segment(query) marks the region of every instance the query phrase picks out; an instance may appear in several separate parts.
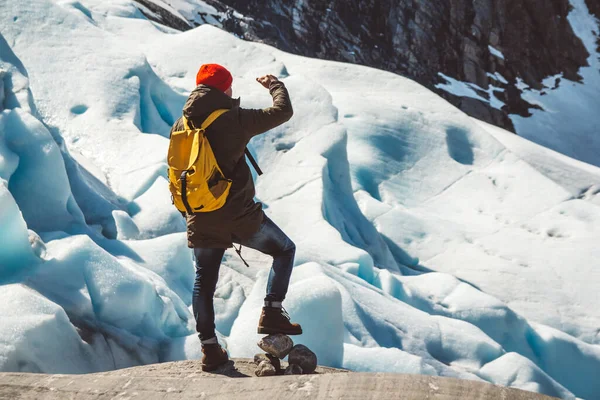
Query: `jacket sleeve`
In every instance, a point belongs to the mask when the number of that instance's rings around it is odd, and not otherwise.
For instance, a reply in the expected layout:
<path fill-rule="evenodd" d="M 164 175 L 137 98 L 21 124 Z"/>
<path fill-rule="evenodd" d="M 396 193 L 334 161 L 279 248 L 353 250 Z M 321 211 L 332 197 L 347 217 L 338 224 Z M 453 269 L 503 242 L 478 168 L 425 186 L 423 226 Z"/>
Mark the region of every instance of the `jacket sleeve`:
<path fill-rule="evenodd" d="M 249 141 L 253 136 L 263 133 L 288 121 L 293 116 L 293 111 L 290 99 L 289 94 L 283 82 L 278 81 L 271 84 L 269 88 L 270 93 L 273 99 L 273 106 L 263 109 L 240 109 L 240 123 Z"/>

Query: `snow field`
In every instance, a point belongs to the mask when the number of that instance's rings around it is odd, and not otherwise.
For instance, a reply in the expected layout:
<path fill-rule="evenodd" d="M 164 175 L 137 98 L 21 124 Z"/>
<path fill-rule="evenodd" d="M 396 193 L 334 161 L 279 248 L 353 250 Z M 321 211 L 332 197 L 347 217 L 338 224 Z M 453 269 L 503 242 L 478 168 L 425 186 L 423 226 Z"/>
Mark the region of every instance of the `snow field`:
<path fill-rule="evenodd" d="M 81 319 L 103 323 L 139 336 L 163 341 L 166 337 L 176 337 L 190 332 L 187 323 L 190 318 L 186 305 L 166 284 L 163 278 L 129 260 L 136 257 L 134 252 L 123 245 L 123 250 L 130 250 L 129 259 L 118 259 L 98 246 L 87 236 L 80 235 L 53 240 L 48 243 L 48 254 L 51 256 L 27 282 L 38 291 L 56 302 Z"/>
<path fill-rule="evenodd" d="M 0 255 L 14 263 L 0 275 L 13 300 L 0 308 L 1 315 L 32 315 L 13 333 L 1 334 L 0 370 L 36 370 L 46 372 L 88 372 L 169 360 L 201 357 L 190 308 L 194 275 L 193 258 L 186 246 L 183 221 L 168 200 L 164 162 L 169 124 L 177 118 L 200 62 L 220 62 L 234 73 L 234 95 L 242 94 L 245 107 L 269 106 L 269 96 L 253 79 L 262 73 L 278 73 L 291 93 L 296 115 L 290 122 L 252 140 L 251 147 L 266 174 L 257 179 L 257 197 L 264 202 L 266 211 L 297 244 L 297 260 L 285 306 L 305 332 L 294 339 L 316 351 L 320 364 L 369 371 L 421 373 L 483 380 L 567 398 L 595 398 L 600 392 L 592 375 L 600 369 L 597 298 L 597 221 L 600 205 L 593 184 L 600 170 L 510 138 L 472 120 L 418 84 L 395 75 L 362 67 L 307 59 L 243 41 L 207 25 L 178 35 L 143 19 L 129 1 L 110 3 L 88 0 L 77 3 L 37 0 L 0 9 L 0 21 L 6 28 L 1 71 L 13 71 L 19 91 L 5 90 L 5 99 L 22 98 L 0 114 L 0 220 L 10 228 L 9 242 L 0 241 Z M 258 351 L 256 330 L 270 259 L 246 249 L 249 270 L 229 251 L 224 258 L 215 300 L 217 335 L 233 357 L 252 356 Z M 40 353 L 35 344 L 49 319 L 59 331 L 70 332 Z M 28 202 L 40 189 L 25 185 L 25 176 L 50 175 L 42 182 L 48 202 Z M 33 225 L 43 241 L 32 236 L 40 260 L 26 241 Z M 21 300 L 46 306 L 49 311 L 19 306 Z M 27 148 L 15 146 L 7 138 L 26 140 Z M 63 365 L 62 352 L 73 358 Z"/>
<path fill-rule="evenodd" d="M 598 155 L 600 150 L 600 141 L 596 133 L 598 129 L 597 111 L 600 100 L 597 88 L 600 83 L 600 55 L 597 45 L 597 39 L 600 32 L 600 22 L 589 11 L 584 0 L 570 0 L 571 10 L 567 18 L 574 32 L 582 41 L 589 54 L 587 62 L 588 66 L 580 68 L 579 74 L 582 78 L 580 82 L 565 80 L 562 75 L 547 78 L 543 83 L 545 88 L 539 92 L 524 85 L 524 99 L 530 103 L 540 105 L 546 112 L 532 109 L 533 118 L 511 117 L 516 129 L 524 137 L 544 146 L 593 165 L 600 166 Z M 561 80 L 557 89 L 549 89 L 556 86 L 557 79 Z"/>
<path fill-rule="evenodd" d="M 576 198 L 583 188 L 587 189 L 585 212 L 588 220 L 600 210 L 593 204 L 598 197 L 589 185 L 600 181 L 600 169 L 558 155 L 536 145 L 537 153 L 543 153 L 545 162 L 532 165 L 518 157 L 521 145 L 515 153 L 505 147 L 485 129 L 438 98 L 424 100 L 426 93 L 418 91 L 418 85 L 387 73 L 379 73 L 383 81 L 376 91 L 363 90 L 361 97 L 369 100 L 358 102 L 346 94 L 350 89 L 344 83 L 356 81 L 359 69 L 366 75 L 372 72 L 369 68 L 349 68 L 342 64 L 311 61 L 277 52 L 285 61 L 287 70 L 293 74 L 296 61 L 304 74 L 309 74 L 331 92 L 340 115 L 348 116 L 341 121 L 348 127 L 348 156 L 356 198 L 361 211 L 375 226 L 398 262 L 422 270 L 437 270 L 454 274 L 506 302 L 520 312 L 594 343 L 597 339 L 597 319 L 581 318 L 580 304 L 595 304 L 600 301 L 592 279 L 579 280 L 578 276 L 592 277 L 596 276 L 597 262 L 570 261 L 572 256 L 585 258 L 598 252 L 592 243 L 597 231 L 592 222 L 576 236 L 564 241 L 561 256 L 554 252 L 554 258 L 548 258 L 546 246 L 553 233 L 527 236 L 527 240 L 515 240 L 514 231 L 531 218 L 548 218 L 543 211 L 560 205 L 577 204 Z M 552 308 L 540 307 L 537 302 L 523 303 L 520 299 L 536 297 L 555 303 Z M 569 287 L 564 287 L 564 280 L 542 272 L 549 269 L 559 271 L 560 278 L 569 275 Z M 547 284 L 531 285 L 524 283 L 541 275 L 546 277 Z M 393 95 L 386 90 L 396 79 L 403 89 Z M 421 104 L 428 104 L 434 111 L 424 115 Z M 522 279 L 523 285 L 516 285 L 508 277 Z M 475 260 L 468 254 L 481 253 L 485 255 Z M 575 167 L 586 172 L 582 177 L 574 172 Z M 390 102 L 400 109 L 399 113 L 390 109 Z M 571 253 L 566 246 L 576 246 L 578 251 Z M 569 325 L 576 319 L 579 329 Z M 493 242 L 493 251 L 484 247 Z M 376 121 L 368 114 L 379 115 Z M 445 268 L 446 263 L 452 263 L 452 268 Z M 412 254 L 418 254 L 422 264 Z M 374 76 L 369 82 L 377 82 Z"/>
<path fill-rule="evenodd" d="M 15 201 L 8 188 L 6 181 L 0 179 L 0 220 L 2 228 L 0 232 L 0 242 L 3 244 L 0 247 L 0 273 L 2 277 L 9 276 L 16 271 L 27 265 L 35 262 L 35 256 L 28 239 L 28 235 L 27 226 Z"/>
<path fill-rule="evenodd" d="M 344 367 L 354 371 L 383 371 L 408 374 L 437 375 L 435 369 L 424 362 L 422 358 L 403 351 L 396 348 L 387 348 L 381 347 L 369 348 L 365 348 L 352 344 L 344 343 L 344 355 L 345 353 Z"/>
<path fill-rule="evenodd" d="M 60 150 L 47 129 L 35 118 L 30 114 L 17 108 L 3 113 L 0 122 L 0 129 L 5 132 L 4 137 L 13 154 L 18 157 L 18 167 L 10 177 L 10 189 L 25 219 L 31 221 L 28 226 L 36 231 L 67 230 L 72 223 L 84 223 L 84 217 L 74 199 L 70 189 L 69 182 Z M 41 202 L 45 203 L 40 207 Z"/>
<path fill-rule="evenodd" d="M 528 359 L 521 356 L 515 353 L 508 353 L 503 356 L 486 365 L 481 371 L 481 376 L 487 380 L 492 381 L 504 386 L 514 386 L 524 390 L 543 393 L 564 399 L 576 399 L 573 395 L 561 385 L 552 380 L 538 367 Z"/>
<path fill-rule="evenodd" d="M 0 316 L 3 322 L 0 326 L 0 363 L 4 371 L 80 373 L 85 372 L 92 372 L 105 368 L 111 368 L 112 364 L 101 353 L 97 353 L 82 340 L 63 309 L 33 290 L 21 284 L 12 284 L 3 286 L 0 292 L 0 300 L 3 306 L 0 312 Z M 51 337 L 52 345 L 48 345 Z"/>

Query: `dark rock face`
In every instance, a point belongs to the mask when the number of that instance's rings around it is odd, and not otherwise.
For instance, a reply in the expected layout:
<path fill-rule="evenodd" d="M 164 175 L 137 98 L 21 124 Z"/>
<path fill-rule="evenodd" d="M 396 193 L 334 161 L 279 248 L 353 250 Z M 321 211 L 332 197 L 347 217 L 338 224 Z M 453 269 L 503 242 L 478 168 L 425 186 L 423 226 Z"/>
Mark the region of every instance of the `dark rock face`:
<path fill-rule="evenodd" d="M 184 31 L 193 28 L 193 24 L 187 23 L 150 0 L 134 0 L 139 4 L 143 6 L 140 10 L 148 19 L 154 20 L 162 24 L 178 30 Z M 150 13 L 147 12 L 146 9 L 150 11 Z"/>
<path fill-rule="evenodd" d="M 507 129 L 514 130 L 509 114 L 528 116 L 533 106 L 522 99 L 517 83 L 518 78 L 533 89 L 544 89 L 542 82 L 544 78 L 562 73 L 565 79 L 579 81 L 578 68 L 587 65 L 588 54 L 581 41 L 573 32 L 567 18 L 570 9 L 569 0 L 359 0 L 305 0 L 301 2 L 286 0 L 204 0 L 226 16 L 221 19 L 223 28 L 245 39 L 270 44 L 282 50 L 307 56 L 366 65 L 404 75 L 434 90 L 468 114 Z M 434 86 L 445 81 L 438 73 L 444 74 L 460 81 L 473 83 L 482 89 L 478 94 L 489 101 L 490 95 L 488 89 L 492 85 L 505 91 L 494 91 L 492 95 L 505 104 L 500 110 L 481 100 L 455 96 Z M 600 15 L 600 2 L 596 0 L 585 0 L 591 12 Z M 489 77 L 500 73 L 504 79 Z M 500 51 L 503 57 L 493 53 Z"/>

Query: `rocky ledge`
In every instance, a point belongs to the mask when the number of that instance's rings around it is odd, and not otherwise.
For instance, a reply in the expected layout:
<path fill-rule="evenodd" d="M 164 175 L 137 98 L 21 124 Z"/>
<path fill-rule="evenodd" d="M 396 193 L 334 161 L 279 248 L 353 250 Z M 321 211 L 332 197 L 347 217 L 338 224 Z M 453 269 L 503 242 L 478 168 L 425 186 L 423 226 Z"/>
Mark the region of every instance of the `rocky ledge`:
<path fill-rule="evenodd" d="M 487 383 L 418 375 L 406 375 L 383 373 L 356 373 L 332 368 L 318 367 L 312 375 L 286 375 L 260 378 L 254 377 L 256 366 L 253 360 L 235 359 L 213 373 L 201 372 L 199 361 L 187 361 L 157 364 L 102 373 L 82 375 L 53 375 L 22 373 L 0 373 L 0 399 L 48 400 L 69 399 L 93 400 L 102 399 L 141 399 L 145 400 L 198 399 L 248 400 L 299 399 L 361 399 L 401 398 L 407 400 L 420 400 L 428 398 L 442 400 L 467 399 L 542 400 L 552 398 L 542 395 L 493 385 Z"/>

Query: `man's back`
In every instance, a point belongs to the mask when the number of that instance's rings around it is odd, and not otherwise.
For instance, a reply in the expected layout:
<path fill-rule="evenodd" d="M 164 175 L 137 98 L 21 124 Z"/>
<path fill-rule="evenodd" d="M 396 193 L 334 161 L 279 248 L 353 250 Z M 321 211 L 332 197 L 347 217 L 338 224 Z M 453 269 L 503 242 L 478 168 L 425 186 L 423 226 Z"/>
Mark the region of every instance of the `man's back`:
<path fill-rule="evenodd" d="M 193 126 L 198 127 L 214 110 L 223 108 L 231 110 L 218 118 L 207 130 L 206 134 L 219 165 L 226 177 L 233 181 L 230 193 L 226 203 L 221 209 L 206 213 L 199 213 L 187 216 L 188 230 L 188 247 L 231 247 L 233 236 L 243 239 L 250 236 L 257 231 L 263 219 L 262 204 L 254 202 L 255 191 L 253 179 L 244 157 L 244 150 L 252 137 L 275 127 L 289 120 L 293 112 L 288 92 L 283 83 L 274 78 L 269 83 L 269 89 L 273 99 L 273 106 L 265 109 L 243 109 L 239 107 L 239 99 L 234 99 L 218 89 L 201 84 L 191 93 L 183 109 L 183 113 Z M 183 130 L 182 119 L 178 119 L 173 126 L 172 131 Z"/>

